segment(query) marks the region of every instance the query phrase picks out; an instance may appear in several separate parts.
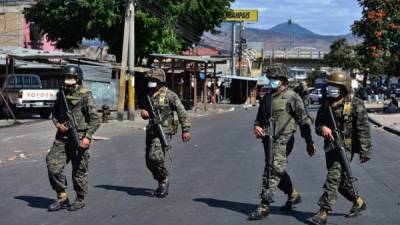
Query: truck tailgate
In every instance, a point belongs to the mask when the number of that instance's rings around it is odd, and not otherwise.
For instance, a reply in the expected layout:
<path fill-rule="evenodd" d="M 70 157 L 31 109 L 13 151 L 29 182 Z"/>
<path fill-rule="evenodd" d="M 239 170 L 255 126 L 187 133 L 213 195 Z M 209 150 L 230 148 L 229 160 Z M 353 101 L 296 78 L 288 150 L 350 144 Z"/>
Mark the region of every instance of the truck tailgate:
<path fill-rule="evenodd" d="M 24 90 L 20 90 L 20 98 L 23 102 L 28 101 L 55 101 L 56 99 L 57 94 L 58 90 L 56 89 L 36 89 L 38 90 L 32 89 L 22 89 Z M 22 92 L 22 97 L 21 95 Z"/>

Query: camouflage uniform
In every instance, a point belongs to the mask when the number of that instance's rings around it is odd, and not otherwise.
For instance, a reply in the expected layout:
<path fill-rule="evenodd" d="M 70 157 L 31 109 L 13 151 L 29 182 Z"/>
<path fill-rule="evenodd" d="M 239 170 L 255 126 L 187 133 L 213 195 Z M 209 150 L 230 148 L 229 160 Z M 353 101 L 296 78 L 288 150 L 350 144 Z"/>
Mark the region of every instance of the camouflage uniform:
<path fill-rule="evenodd" d="M 86 195 L 88 191 L 87 178 L 88 174 L 89 150 L 80 150 L 80 155 L 75 155 L 75 149 L 73 149 L 72 140 L 65 134 L 58 132 L 57 131 L 54 143 L 46 157 L 46 161 L 48 170 L 48 174 L 51 186 L 58 193 L 66 192 L 67 184 L 66 176 L 63 173 L 63 169 L 68 162 L 71 161 L 72 167 L 72 172 L 73 186 L 78 196 L 82 197 Z M 79 85 L 76 90 L 66 92 L 66 98 L 70 109 L 76 118 L 78 134 L 81 140 L 84 136 L 90 140 L 91 140 L 93 135 L 100 125 L 100 121 L 97 112 L 90 90 Z M 54 123 L 62 123 L 66 121 L 65 109 L 61 94 L 59 93 L 52 112 L 52 119 Z"/>
<path fill-rule="evenodd" d="M 155 108 L 159 110 L 162 122 L 162 126 L 169 142 L 171 139 L 172 135 L 176 134 L 178 125 L 178 122 L 174 118 L 174 110 L 177 114 L 178 118 L 180 125 L 181 123 L 182 132 L 188 132 L 190 128 L 190 124 L 184 107 L 178 96 L 174 92 L 170 90 L 166 87 L 161 87 L 157 92 L 153 94 L 152 99 L 154 103 Z M 156 128 L 151 122 L 147 125 L 146 134 L 146 164 L 148 168 L 152 173 L 155 180 L 161 182 L 167 178 L 168 172 L 165 166 L 165 153 L 162 148 L 160 140 L 157 134 Z"/>
<path fill-rule="evenodd" d="M 344 101 L 337 101 L 335 102 L 328 100 L 321 106 L 318 112 L 315 124 L 316 132 L 318 135 L 322 136 L 322 125 L 333 129 L 333 125 L 331 121 L 328 106 L 331 106 L 337 125 L 338 129 L 342 131 L 342 137 L 346 145 L 347 154 L 349 159 L 353 158 L 354 153 L 359 153 L 361 157 L 370 158 L 371 154 L 371 149 L 370 130 L 367 112 L 363 103 L 363 101 L 355 97 L 346 96 Z M 326 153 L 326 161 L 328 173 L 324 186 L 324 194 L 320 197 L 318 205 L 325 210 L 331 211 L 336 201 L 337 195 L 337 189 L 348 201 L 355 202 L 358 196 L 354 196 L 353 188 L 351 184 L 351 180 L 341 168 L 340 159 L 338 152 L 332 149 L 332 146 L 329 141 L 325 140 L 324 145 L 324 149 Z M 359 192 L 355 190 L 357 194 Z"/>
<path fill-rule="evenodd" d="M 299 86 L 295 87 L 289 83 L 289 87 L 293 88 L 293 89 L 301 98 L 303 102 L 305 110 L 306 110 L 308 116 L 311 118 L 308 113 L 309 99 L 309 93 L 308 88 L 305 82 L 301 82 L 300 81 Z M 287 154 L 288 157 L 292 151 L 294 147 L 295 140 L 294 133 L 290 139 L 289 139 L 286 150 Z"/>
<path fill-rule="evenodd" d="M 293 190 L 292 182 L 289 175 L 286 171 L 287 159 L 287 154 L 286 147 L 290 138 L 292 137 L 296 130 L 296 123 L 300 124 L 301 134 L 308 144 L 312 143 L 311 131 L 310 127 L 311 125 L 311 121 L 307 115 L 301 98 L 293 91 L 287 88 L 286 90 L 273 96 L 273 117 L 276 123 L 277 134 L 274 138 L 273 147 L 274 156 L 272 174 L 268 181 L 266 166 L 263 177 L 263 187 L 260 195 L 264 204 L 268 205 L 273 202 L 273 196 L 278 188 L 288 195 L 290 195 Z M 257 126 L 265 127 L 266 116 L 264 111 L 261 109 L 265 108 L 261 105 L 258 112 L 254 125 Z"/>

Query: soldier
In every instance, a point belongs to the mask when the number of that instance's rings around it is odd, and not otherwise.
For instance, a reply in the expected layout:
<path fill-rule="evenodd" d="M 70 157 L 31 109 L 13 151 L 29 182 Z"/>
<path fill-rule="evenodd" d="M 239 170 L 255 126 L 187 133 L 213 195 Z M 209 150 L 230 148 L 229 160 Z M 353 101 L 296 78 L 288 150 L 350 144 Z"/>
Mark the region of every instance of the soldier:
<path fill-rule="evenodd" d="M 174 118 L 174 111 L 177 113 L 179 122 L 181 124 L 182 136 L 182 140 L 187 143 L 190 139 L 190 135 L 189 131 L 191 126 L 188 120 L 186 112 L 184 107 L 178 96 L 172 91 L 165 87 L 166 77 L 164 71 L 161 69 L 151 69 L 146 75 L 148 82 L 148 88 L 155 107 L 159 112 L 161 116 L 161 124 L 169 142 L 174 134 L 176 134 L 178 126 L 178 122 Z M 165 163 L 165 152 L 161 144 L 160 139 L 157 133 L 156 128 L 152 122 L 149 122 L 146 128 L 146 165 L 153 175 L 154 179 L 158 181 L 158 188 L 154 191 L 154 195 L 158 197 L 163 198 L 168 195 L 169 183 L 167 176 L 169 175 Z M 145 107 L 141 111 L 141 116 L 144 120 L 149 119 L 149 109 Z"/>
<path fill-rule="evenodd" d="M 309 93 L 307 84 L 305 81 L 301 81 L 297 83 L 296 84 L 296 80 L 294 78 L 290 78 L 289 81 L 289 87 L 291 88 L 299 95 L 303 102 L 304 106 L 304 107 L 309 118 L 313 121 L 311 117 L 308 112 L 309 100 Z M 288 157 L 294 148 L 295 139 L 294 134 L 289 138 L 289 140 L 286 147 L 286 154 Z M 284 208 L 283 208 L 284 210 L 286 209 Z"/>
<path fill-rule="evenodd" d="M 308 87 L 306 81 L 300 81 L 297 87 L 295 87 L 295 92 L 302 98 L 305 108 L 307 109 L 309 105 L 309 92 Z"/>
<path fill-rule="evenodd" d="M 89 152 L 89 148 L 93 135 L 100 125 L 100 122 L 91 92 L 88 88 L 82 86 L 82 72 L 80 68 L 72 65 L 68 65 L 63 68 L 62 72 L 62 76 L 64 80 L 65 88 L 65 93 L 68 105 L 76 120 L 78 134 L 80 139 L 79 154 L 76 154 L 71 136 L 69 132 L 69 128 L 67 124 L 66 111 L 63 98 L 60 92 L 57 94 L 57 98 L 52 113 L 52 120 L 57 130 L 54 142 L 46 158 L 49 179 L 52 189 L 56 191 L 58 198 L 51 203 L 48 208 L 49 211 L 55 211 L 69 207 L 68 210 L 73 211 L 84 208 L 85 204 L 84 201 L 88 191 L 88 185 L 87 178 L 88 174 Z M 66 164 L 71 161 L 72 167 L 72 172 L 73 186 L 76 193 L 76 199 L 70 206 L 68 197 L 66 192 L 67 184 L 66 176 L 62 173 Z"/>
<path fill-rule="evenodd" d="M 261 219 L 269 214 L 269 206 L 273 201 L 273 197 L 278 187 L 289 197 L 286 203 L 282 208 L 284 210 L 291 210 L 295 204 L 301 203 L 301 199 L 299 193 L 294 189 L 289 175 L 286 170 L 287 161 L 286 146 L 289 140 L 296 130 L 296 123 L 300 125 L 301 134 L 307 144 L 307 151 L 310 156 L 314 155 L 316 149 L 313 143 L 310 126 L 311 126 L 311 121 L 307 115 L 302 100 L 295 92 L 288 88 L 288 70 L 286 66 L 282 64 L 274 64 L 267 68 L 267 76 L 274 91 L 273 96 L 273 116 L 277 130 L 274 136 L 272 145 L 273 153 L 273 166 L 270 178 L 265 170 L 263 177 L 263 187 L 260 196 L 262 200 L 260 204 L 256 210 L 249 214 L 248 220 L 257 220 Z M 261 138 L 265 135 L 264 130 L 266 121 L 264 107 L 260 106 L 254 125 L 254 133 L 257 138 Z"/>
<path fill-rule="evenodd" d="M 339 71 L 333 73 L 328 77 L 327 84 L 327 98 L 323 105 L 319 109 L 315 123 L 316 133 L 324 138 L 324 149 L 326 153 L 326 161 L 328 173 L 324 186 L 324 192 L 320 198 L 318 203 L 320 210 L 310 220 L 313 224 L 322 225 L 327 223 L 328 212 L 332 210 L 337 198 L 337 191 L 342 194 L 345 198 L 353 203 L 353 205 L 347 217 L 355 217 L 362 211 L 366 209 L 366 204 L 358 193 L 358 191 L 353 189 L 352 180 L 343 170 L 339 155 L 339 151 L 335 151 L 330 143 L 333 139 L 332 132 L 333 124 L 330 118 L 329 106 L 331 108 L 338 128 L 341 132 L 345 145 L 346 152 L 349 159 L 353 157 L 355 153 L 359 153 L 360 157 L 361 163 L 365 163 L 370 159 L 371 153 L 371 149 L 370 130 L 368 120 L 367 112 L 362 100 L 352 96 L 351 85 L 351 78 L 343 72 Z"/>

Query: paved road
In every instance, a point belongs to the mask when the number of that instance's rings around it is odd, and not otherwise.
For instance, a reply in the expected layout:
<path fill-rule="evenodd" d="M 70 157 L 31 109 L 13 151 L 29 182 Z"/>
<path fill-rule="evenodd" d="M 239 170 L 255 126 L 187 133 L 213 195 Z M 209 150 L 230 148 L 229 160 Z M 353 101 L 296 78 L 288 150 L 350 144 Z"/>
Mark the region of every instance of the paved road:
<path fill-rule="evenodd" d="M 19 163 L 0 165 L 0 225 L 88 224 L 173 225 L 182 224 L 186 225 L 245 224 L 304 224 L 304 220 L 317 210 L 316 202 L 321 193 L 321 188 L 326 174 L 324 156 L 321 151 L 311 159 L 306 155 L 304 142 L 297 136 L 296 141 L 296 148 L 289 160 L 289 171 L 293 176 L 294 183 L 301 193 L 304 201 L 293 214 L 284 214 L 278 210 L 287 198 L 280 192 L 276 197 L 276 201 L 272 206 L 272 214 L 263 221 L 246 221 L 247 214 L 254 209 L 259 201 L 258 197 L 264 163 L 264 158 L 260 143 L 251 134 L 251 124 L 255 115 L 255 109 L 242 110 L 194 120 L 193 138 L 190 144 L 184 144 L 176 138 L 173 142 L 173 166 L 169 165 L 171 173 L 171 185 L 170 194 L 166 199 L 148 198 L 148 191 L 156 186 L 145 166 L 144 159 L 144 134 L 141 130 L 131 134 L 114 137 L 110 140 L 94 143 L 91 154 L 90 193 L 88 197 L 87 206 L 84 210 L 72 213 L 65 211 L 47 213 L 46 208 L 54 194 L 49 187 L 44 160 L 34 161 L 19 161 Z M 354 173 L 359 179 L 358 185 L 367 202 L 369 209 L 363 216 L 355 219 L 346 219 L 342 216 L 350 209 L 351 205 L 339 196 L 336 209 L 330 218 L 330 224 L 343 224 L 390 225 L 399 224 L 400 218 L 400 180 L 398 176 L 400 157 L 399 150 L 400 142 L 397 137 L 375 127 L 372 132 L 375 149 L 374 159 L 363 167 L 357 162 L 352 164 Z M 321 140 L 316 137 L 318 147 L 322 146 Z M 70 166 L 67 170 L 70 179 Z"/>

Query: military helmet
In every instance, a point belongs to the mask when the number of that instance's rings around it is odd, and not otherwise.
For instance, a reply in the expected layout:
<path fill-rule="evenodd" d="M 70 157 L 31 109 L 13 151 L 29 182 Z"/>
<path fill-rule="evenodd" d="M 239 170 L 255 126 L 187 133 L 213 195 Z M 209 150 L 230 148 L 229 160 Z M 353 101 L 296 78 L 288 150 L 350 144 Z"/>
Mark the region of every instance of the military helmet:
<path fill-rule="evenodd" d="M 266 76 L 269 78 L 283 78 L 287 80 L 288 81 L 290 77 L 291 79 L 290 73 L 288 68 L 285 64 L 279 63 L 276 63 L 269 65 L 266 70 Z"/>
<path fill-rule="evenodd" d="M 339 85 L 344 87 L 348 95 L 349 94 L 350 94 L 352 89 L 351 85 L 352 81 L 351 77 L 344 72 L 342 71 L 335 71 L 328 77 L 327 84 Z"/>
<path fill-rule="evenodd" d="M 62 76 L 69 75 L 71 75 L 76 76 L 79 81 L 82 81 L 83 79 L 83 74 L 81 68 L 77 66 L 73 65 L 69 65 L 65 66 L 62 70 Z"/>
<path fill-rule="evenodd" d="M 166 82 L 166 76 L 164 70 L 157 68 L 155 68 L 150 70 L 146 73 L 145 77 L 149 79 L 155 79 L 163 83 Z"/>

